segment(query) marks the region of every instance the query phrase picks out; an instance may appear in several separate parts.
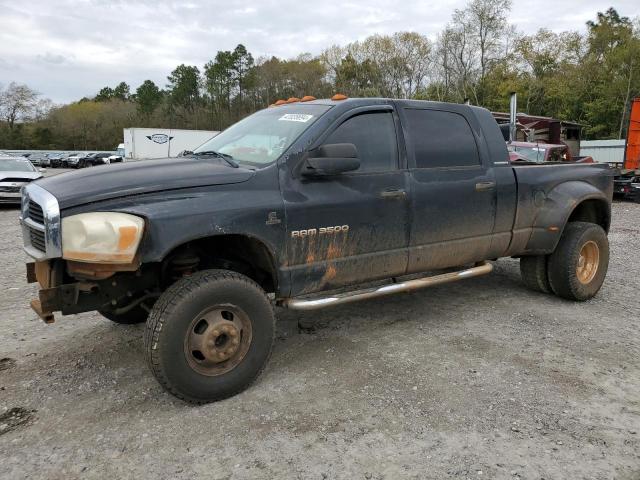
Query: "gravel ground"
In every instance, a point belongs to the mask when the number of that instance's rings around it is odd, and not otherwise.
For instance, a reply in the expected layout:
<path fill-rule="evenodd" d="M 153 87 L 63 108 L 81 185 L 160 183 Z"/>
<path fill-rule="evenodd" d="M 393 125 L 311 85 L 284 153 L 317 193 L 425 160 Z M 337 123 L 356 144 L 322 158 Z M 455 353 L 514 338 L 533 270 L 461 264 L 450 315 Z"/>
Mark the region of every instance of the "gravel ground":
<path fill-rule="evenodd" d="M 570 479 L 640 479 L 640 261 L 640 204 L 615 203 L 611 240 L 612 253 L 609 274 L 600 295 L 585 303 L 572 303 L 526 290 L 519 279 L 518 261 L 506 259 L 495 262 L 496 270 L 492 275 L 398 296 L 309 313 L 278 311 L 279 328 L 273 357 L 264 374 L 250 390 L 222 402 L 199 407 L 189 406 L 163 392 L 143 363 L 142 326 L 117 326 L 93 313 L 59 318 L 54 325 L 44 325 L 27 307 L 37 288 L 26 283 L 16 209 L 0 209 L 0 254 L 3 272 L 0 284 L 0 478 L 94 478 L 219 479 L 290 478 L 313 479 L 483 478 Z"/>

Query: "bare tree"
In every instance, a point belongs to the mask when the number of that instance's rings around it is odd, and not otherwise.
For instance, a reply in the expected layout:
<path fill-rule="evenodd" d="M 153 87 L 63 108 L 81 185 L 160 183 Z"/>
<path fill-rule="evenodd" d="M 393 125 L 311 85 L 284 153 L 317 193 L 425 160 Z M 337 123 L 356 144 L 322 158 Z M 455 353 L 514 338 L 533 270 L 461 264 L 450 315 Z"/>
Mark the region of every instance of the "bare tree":
<path fill-rule="evenodd" d="M 508 17 L 511 7 L 511 0 L 471 0 L 463 10 L 455 9 L 452 19 L 452 23 L 444 34 L 449 36 L 447 43 L 458 74 L 457 88 L 466 96 L 473 95 L 477 103 L 483 103 L 483 87 L 488 72 L 499 60 L 505 58 L 505 51 L 514 33 L 508 22 Z"/>
<path fill-rule="evenodd" d="M 38 105 L 38 98 L 40 94 L 26 85 L 11 82 L 6 89 L 0 92 L 0 117 L 5 121 L 12 131 L 17 121 L 29 120 L 35 112 Z"/>

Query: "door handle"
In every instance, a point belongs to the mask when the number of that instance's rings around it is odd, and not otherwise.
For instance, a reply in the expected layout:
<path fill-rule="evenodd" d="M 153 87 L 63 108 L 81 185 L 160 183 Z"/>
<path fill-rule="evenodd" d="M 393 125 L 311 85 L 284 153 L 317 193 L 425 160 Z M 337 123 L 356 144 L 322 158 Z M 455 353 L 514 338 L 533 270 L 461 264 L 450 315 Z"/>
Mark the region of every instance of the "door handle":
<path fill-rule="evenodd" d="M 389 189 L 381 192 L 380 196 L 385 199 L 403 198 L 406 197 L 406 191 L 401 189 Z"/>
<path fill-rule="evenodd" d="M 483 182 L 479 182 L 475 184 L 475 190 L 479 192 L 482 191 L 486 191 L 491 190 L 495 188 L 496 184 L 494 181 L 487 181 Z"/>

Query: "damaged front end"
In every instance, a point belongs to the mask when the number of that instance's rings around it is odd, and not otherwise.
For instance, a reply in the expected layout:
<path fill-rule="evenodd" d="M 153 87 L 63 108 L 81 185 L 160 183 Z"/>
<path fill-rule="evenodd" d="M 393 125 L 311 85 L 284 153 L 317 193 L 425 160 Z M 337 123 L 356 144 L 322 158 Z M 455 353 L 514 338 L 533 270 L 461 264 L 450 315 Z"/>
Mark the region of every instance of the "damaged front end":
<path fill-rule="evenodd" d="M 119 315 L 159 295 L 159 267 L 153 264 L 142 266 L 137 250 L 144 231 L 145 219 L 121 212 L 92 212 L 62 217 L 57 199 L 48 191 L 36 184 L 31 184 L 22 190 L 21 222 L 25 252 L 36 261 L 27 264 L 27 279 L 29 283 L 40 283 L 38 298 L 31 301 L 31 306 L 41 319 L 48 323 L 54 322 L 54 312 L 60 312 L 64 315 L 97 310 Z"/>
<path fill-rule="evenodd" d="M 90 311 L 107 311 L 116 315 L 121 315 L 146 302 L 152 304 L 160 294 L 155 267 L 151 265 L 143 268 L 133 264 L 127 265 L 107 265 L 82 263 L 56 259 L 32 262 L 27 264 L 27 282 L 32 283 L 37 282 L 41 288 L 38 293 L 38 298 L 31 301 L 31 307 L 45 323 L 54 323 L 54 312 L 60 312 L 64 315 L 75 314 Z"/>

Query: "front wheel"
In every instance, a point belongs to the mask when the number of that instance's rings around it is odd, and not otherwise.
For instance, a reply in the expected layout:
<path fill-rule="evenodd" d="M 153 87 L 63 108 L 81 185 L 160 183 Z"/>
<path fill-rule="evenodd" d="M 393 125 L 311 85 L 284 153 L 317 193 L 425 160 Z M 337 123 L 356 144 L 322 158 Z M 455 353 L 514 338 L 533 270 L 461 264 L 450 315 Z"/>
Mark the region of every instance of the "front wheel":
<path fill-rule="evenodd" d="M 167 391 L 186 401 L 199 404 L 220 400 L 234 395 L 249 387 L 262 371 L 270 356 L 275 334 L 275 320 L 272 305 L 262 288 L 246 276 L 226 270 L 205 270 L 180 280 L 171 286 L 156 302 L 147 321 L 144 339 L 148 365 L 158 381 Z"/>
<path fill-rule="evenodd" d="M 567 224 L 555 251 L 550 255 L 548 265 L 548 275 L 551 288 L 555 294 L 566 299 L 582 301 L 592 298 L 600 289 L 603 283 L 607 272 L 609 260 L 609 245 L 606 233 L 599 225 L 585 222 L 572 222 Z"/>

